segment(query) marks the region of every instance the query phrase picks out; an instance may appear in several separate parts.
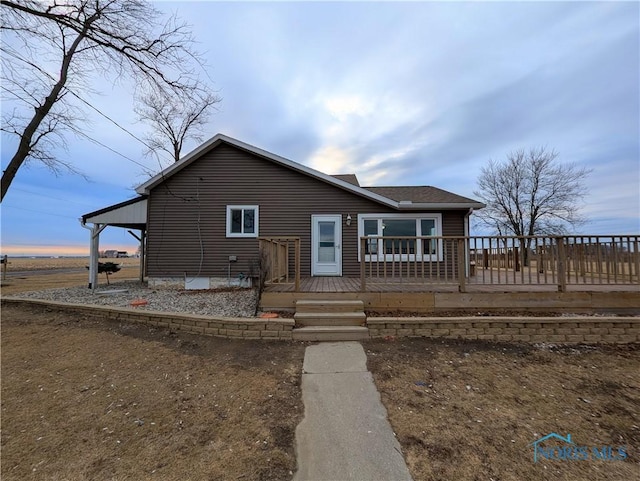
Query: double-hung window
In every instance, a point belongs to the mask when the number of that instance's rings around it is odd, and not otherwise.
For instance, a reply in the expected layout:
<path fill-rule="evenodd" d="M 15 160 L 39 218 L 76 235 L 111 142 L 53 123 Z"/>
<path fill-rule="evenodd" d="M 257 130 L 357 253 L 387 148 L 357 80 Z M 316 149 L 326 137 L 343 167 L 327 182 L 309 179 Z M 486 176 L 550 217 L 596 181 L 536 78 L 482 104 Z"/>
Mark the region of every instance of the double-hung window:
<path fill-rule="evenodd" d="M 441 214 L 359 214 L 358 225 L 359 237 L 369 237 L 364 244 L 365 252 L 365 260 L 377 259 L 382 260 L 402 259 L 407 260 L 441 260 L 442 255 L 441 250 L 436 240 L 427 238 L 441 235 Z"/>
<path fill-rule="evenodd" d="M 258 205 L 227 205 L 226 222 L 226 237 L 258 237 L 259 209 Z"/>

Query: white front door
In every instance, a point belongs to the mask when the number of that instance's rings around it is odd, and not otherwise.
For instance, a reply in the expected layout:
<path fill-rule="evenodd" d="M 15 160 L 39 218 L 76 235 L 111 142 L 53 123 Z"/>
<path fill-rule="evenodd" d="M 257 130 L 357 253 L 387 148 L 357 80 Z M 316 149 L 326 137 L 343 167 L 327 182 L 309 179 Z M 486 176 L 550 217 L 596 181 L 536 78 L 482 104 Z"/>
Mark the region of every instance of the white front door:
<path fill-rule="evenodd" d="M 341 248 L 342 238 L 342 230 L 341 232 L 342 219 L 341 215 L 312 215 L 312 255 L 311 270 L 312 276 L 342 276 L 342 252 Z"/>

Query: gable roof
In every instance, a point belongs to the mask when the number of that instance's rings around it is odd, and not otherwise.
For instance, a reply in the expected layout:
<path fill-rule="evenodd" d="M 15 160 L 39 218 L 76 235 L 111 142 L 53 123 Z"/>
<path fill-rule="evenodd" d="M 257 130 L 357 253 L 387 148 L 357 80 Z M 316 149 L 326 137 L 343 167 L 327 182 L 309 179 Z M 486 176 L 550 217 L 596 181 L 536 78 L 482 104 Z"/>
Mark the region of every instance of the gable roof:
<path fill-rule="evenodd" d="M 340 180 L 342 180 L 356 186 L 360 187 L 360 185 L 356 175 L 354 174 L 340 174 L 336 175 L 331 175 L 334 177 Z"/>
<path fill-rule="evenodd" d="M 401 202 L 371 188 L 367 189 L 352 182 L 357 180 L 354 174 L 332 176 L 256 147 L 219 133 L 182 158 L 135 189 L 140 195 L 146 195 L 152 189 L 195 161 L 203 155 L 224 143 L 235 147 L 282 166 L 309 176 L 326 183 L 386 206 L 400 210 L 411 209 L 458 209 L 481 208 L 486 206 L 479 202 L 449 193 L 456 197 L 455 201 L 435 202 Z"/>

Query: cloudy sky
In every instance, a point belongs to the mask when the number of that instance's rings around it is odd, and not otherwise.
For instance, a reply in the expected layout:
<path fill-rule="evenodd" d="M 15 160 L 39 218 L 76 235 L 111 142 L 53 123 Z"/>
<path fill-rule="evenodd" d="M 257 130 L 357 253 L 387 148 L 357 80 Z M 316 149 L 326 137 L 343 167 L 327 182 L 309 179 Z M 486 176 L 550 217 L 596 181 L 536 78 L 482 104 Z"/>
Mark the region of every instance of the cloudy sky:
<path fill-rule="evenodd" d="M 209 75 L 223 100 L 218 111 L 211 119 L 208 137 L 220 132 L 327 173 L 356 173 L 362 185 L 433 185 L 472 198 L 480 168 L 490 159 L 501 160 L 513 149 L 546 146 L 557 151 L 562 162 L 575 162 L 591 169 L 583 212 L 591 220 L 578 232 L 593 234 L 628 234 L 640 232 L 640 6 L 637 2 L 441 3 L 297 2 L 225 3 L 204 1 L 157 3 L 159 9 L 176 14 L 189 23 L 207 59 Z M 2 253 L 17 255 L 88 254 L 88 233 L 77 220 L 81 215 L 135 196 L 133 187 L 146 179 L 140 166 L 98 145 L 70 136 L 68 151 L 58 154 L 88 175 L 89 180 L 68 173 L 57 177 L 35 164 L 19 172 L 2 205 Z M 93 95 L 86 95 L 92 104 L 139 137 L 146 128 L 134 119 L 131 90 L 124 81 L 114 86 L 100 78 L 92 78 Z M 95 112 L 87 111 L 89 135 L 117 151 L 157 172 L 158 160 L 143 157 L 144 146 Z M 101 249 L 116 248 L 133 252 L 137 242 L 123 229 L 109 228 L 101 235 Z M 2 169 L 14 153 L 15 140 L 2 136 Z M 182 153 L 197 147 L 191 142 Z"/>

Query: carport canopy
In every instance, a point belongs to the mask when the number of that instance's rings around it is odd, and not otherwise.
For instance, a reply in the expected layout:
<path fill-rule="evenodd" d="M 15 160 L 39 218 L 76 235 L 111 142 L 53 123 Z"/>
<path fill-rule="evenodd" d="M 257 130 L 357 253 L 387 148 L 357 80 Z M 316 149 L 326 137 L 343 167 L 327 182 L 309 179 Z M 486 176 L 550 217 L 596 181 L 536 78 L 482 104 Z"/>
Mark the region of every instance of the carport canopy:
<path fill-rule="evenodd" d="M 90 245 L 89 288 L 94 289 L 98 286 L 99 234 L 108 226 L 120 227 L 127 229 L 139 230 L 141 233 L 139 237 L 129 231 L 140 243 L 140 280 L 143 281 L 144 277 L 145 255 L 145 242 L 147 222 L 147 196 L 143 195 L 84 215 L 80 219 L 81 225 L 90 231 Z M 86 224 L 92 224 L 91 228 Z"/>

